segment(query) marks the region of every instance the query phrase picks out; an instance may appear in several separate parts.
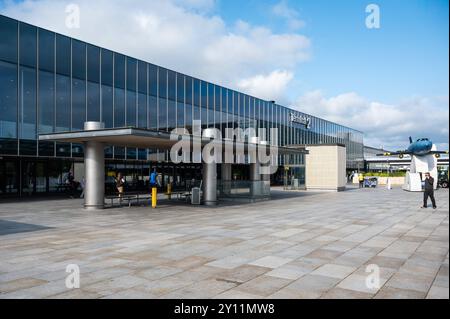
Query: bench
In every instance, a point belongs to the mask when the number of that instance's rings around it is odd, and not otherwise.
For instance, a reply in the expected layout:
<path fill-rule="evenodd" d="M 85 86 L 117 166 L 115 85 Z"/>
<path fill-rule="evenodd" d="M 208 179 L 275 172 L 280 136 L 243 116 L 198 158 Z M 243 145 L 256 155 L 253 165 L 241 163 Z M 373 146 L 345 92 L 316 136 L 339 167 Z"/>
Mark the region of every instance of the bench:
<path fill-rule="evenodd" d="M 122 203 L 123 201 L 127 201 L 128 203 L 128 207 L 131 207 L 132 201 L 137 201 L 137 204 L 139 204 L 140 200 L 144 199 L 147 200 L 151 199 L 151 194 L 141 193 L 123 193 L 121 197 L 117 192 L 117 194 L 108 196 L 105 197 L 106 200 L 110 200 L 111 202 L 111 206 L 114 206 L 114 200 L 117 199 L 119 200 L 119 206 L 122 207 Z"/>

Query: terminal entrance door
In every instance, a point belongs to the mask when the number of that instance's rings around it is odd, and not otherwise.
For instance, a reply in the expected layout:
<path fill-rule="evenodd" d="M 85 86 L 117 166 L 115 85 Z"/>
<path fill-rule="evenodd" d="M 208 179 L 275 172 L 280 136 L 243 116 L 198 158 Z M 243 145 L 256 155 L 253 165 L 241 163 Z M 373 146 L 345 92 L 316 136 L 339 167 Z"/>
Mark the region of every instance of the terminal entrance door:
<path fill-rule="evenodd" d="M 19 167 L 18 169 L 19 162 L 15 160 L 10 160 L 2 159 L 0 162 L 0 196 L 17 196 L 19 188 Z"/>
<path fill-rule="evenodd" d="M 304 165 L 295 165 L 293 166 L 285 166 L 284 169 L 284 188 L 288 190 L 301 190 L 306 188 L 305 167 Z"/>

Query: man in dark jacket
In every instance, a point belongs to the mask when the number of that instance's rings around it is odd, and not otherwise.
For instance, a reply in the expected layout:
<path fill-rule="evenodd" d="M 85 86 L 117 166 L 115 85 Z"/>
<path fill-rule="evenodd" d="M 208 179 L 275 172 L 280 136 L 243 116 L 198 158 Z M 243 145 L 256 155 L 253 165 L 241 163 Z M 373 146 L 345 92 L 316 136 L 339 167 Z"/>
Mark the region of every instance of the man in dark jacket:
<path fill-rule="evenodd" d="M 425 187 L 424 194 L 423 207 L 421 208 L 427 208 L 428 206 L 428 197 L 430 197 L 434 209 L 436 209 L 437 208 L 435 199 L 434 194 L 434 179 L 435 178 L 431 177 L 430 173 L 426 173 L 425 176 Z"/>

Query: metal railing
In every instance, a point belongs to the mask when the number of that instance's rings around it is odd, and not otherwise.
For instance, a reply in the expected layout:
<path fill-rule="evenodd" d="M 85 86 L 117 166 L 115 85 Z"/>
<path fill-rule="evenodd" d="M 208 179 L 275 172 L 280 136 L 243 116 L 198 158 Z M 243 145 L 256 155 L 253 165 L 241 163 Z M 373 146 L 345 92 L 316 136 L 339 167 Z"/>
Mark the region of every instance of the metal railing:
<path fill-rule="evenodd" d="M 224 198 L 248 198 L 252 199 L 261 198 L 266 198 L 270 196 L 270 182 L 266 181 L 218 181 L 218 196 Z"/>

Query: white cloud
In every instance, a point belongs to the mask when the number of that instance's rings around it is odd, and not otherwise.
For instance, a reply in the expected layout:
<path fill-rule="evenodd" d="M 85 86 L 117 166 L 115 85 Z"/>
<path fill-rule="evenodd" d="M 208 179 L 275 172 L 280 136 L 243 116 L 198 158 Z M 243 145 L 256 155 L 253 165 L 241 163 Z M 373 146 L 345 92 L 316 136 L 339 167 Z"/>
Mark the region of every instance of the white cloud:
<path fill-rule="evenodd" d="M 448 120 L 449 114 L 449 97 L 413 97 L 392 105 L 369 100 L 353 92 L 343 94 L 328 98 L 320 91 L 313 91 L 305 94 L 299 98 L 295 104 L 297 109 L 362 131 L 365 133 L 365 145 L 377 147 L 383 146 L 389 149 L 405 149 L 408 143 L 408 138 L 411 134 L 414 138 L 425 137 L 430 138 L 443 149 L 448 149 L 449 124 Z"/>
<path fill-rule="evenodd" d="M 299 18 L 299 12 L 296 10 L 288 6 L 288 4 L 286 0 L 282 0 L 274 6 L 273 5 L 272 11 L 275 16 L 285 19 L 287 24 L 289 28 L 293 30 L 297 30 L 304 27 L 305 26 L 305 22 Z"/>
<path fill-rule="evenodd" d="M 72 1 L 50 0 L 29 1 L 7 2 L 2 11 L 6 15 L 108 48 L 116 51 L 235 89 L 239 88 L 238 84 L 241 79 L 250 79 L 261 74 L 269 74 L 275 70 L 286 70 L 291 73 L 300 63 L 309 59 L 311 42 L 307 37 L 292 32 L 282 33 L 275 33 L 269 29 L 242 21 L 228 24 L 219 16 L 212 14 L 215 0 L 130 0 L 126 1 L 112 0 L 76 0 Z M 68 29 L 65 25 L 66 16 L 65 11 L 66 5 L 72 2 L 79 5 L 81 14 L 80 19 L 81 29 Z M 268 96 L 280 94 L 277 89 L 271 93 L 269 88 Z"/>
<path fill-rule="evenodd" d="M 241 80 L 237 85 L 243 90 L 254 96 L 257 96 L 270 101 L 275 100 L 284 99 L 285 93 L 287 86 L 293 78 L 294 76 L 292 72 L 279 70 L 276 70 L 267 75 L 257 75 L 253 77 Z"/>

